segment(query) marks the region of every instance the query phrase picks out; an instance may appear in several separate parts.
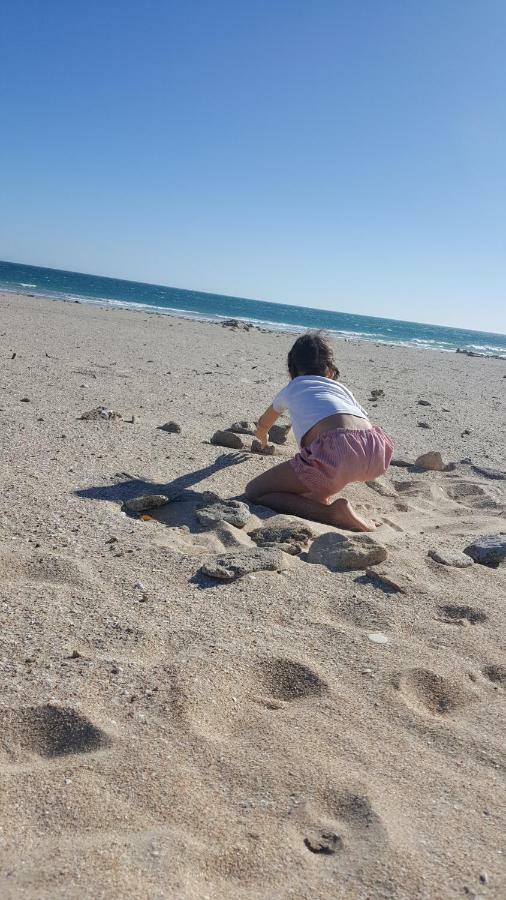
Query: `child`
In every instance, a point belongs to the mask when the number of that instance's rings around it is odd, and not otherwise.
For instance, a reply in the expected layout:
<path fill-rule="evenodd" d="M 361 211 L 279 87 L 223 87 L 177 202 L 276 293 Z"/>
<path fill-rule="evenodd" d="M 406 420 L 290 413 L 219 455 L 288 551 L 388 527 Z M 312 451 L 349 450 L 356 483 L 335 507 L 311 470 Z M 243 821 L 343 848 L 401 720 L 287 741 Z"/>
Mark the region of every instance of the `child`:
<path fill-rule="evenodd" d="M 371 425 L 365 412 L 348 389 L 338 381 L 339 373 L 334 361 L 332 348 L 320 333 L 309 333 L 298 338 L 288 354 L 288 369 L 291 380 L 276 396 L 271 405 L 259 420 L 256 435 L 262 446 L 266 445 L 270 428 L 285 410 L 289 412 L 295 437 L 300 449 L 293 459 L 276 466 L 251 481 L 245 489 L 250 500 L 278 511 L 347 529 L 369 531 L 375 529 L 375 524 L 360 517 L 345 498 L 340 498 L 331 503 L 330 498 L 350 483 L 371 480 L 383 474 L 389 466 L 393 450 L 393 443 L 380 427 Z"/>

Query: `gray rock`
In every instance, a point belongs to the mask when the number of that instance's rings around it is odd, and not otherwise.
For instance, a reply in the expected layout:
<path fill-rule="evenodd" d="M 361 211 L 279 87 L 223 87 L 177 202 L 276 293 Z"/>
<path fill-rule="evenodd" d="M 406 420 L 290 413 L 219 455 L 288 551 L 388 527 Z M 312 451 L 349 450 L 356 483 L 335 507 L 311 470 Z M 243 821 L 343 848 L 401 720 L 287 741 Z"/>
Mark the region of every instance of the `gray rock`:
<path fill-rule="evenodd" d="M 429 452 L 419 455 L 415 461 L 415 466 L 427 470 L 440 471 L 444 471 L 446 467 L 442 459 L 441 454 L 437 451 L 429 451 Z"/>
<path fill-rule="evenodd" d="M 123 508 L 129 512 L 140 513 L 163 506 L 170 502 L 169 497 L 161 494 L 147 494 L 126 500 L 123 504 Z"/>
<path fill-rule="evenodd" d="M 483 476 L 488 479 L 495 480 L 506 480 L 506 473 L 500 470 L 492 469 L 472 464 L 471 468 L 478 474 Z"/>
<path fill-rule="evenodd" d="M 248 574 L 259 571 L 282 571 L 287 565 L 286 555 L 278 549 L 262 548 L 255 547 L 224 553 L 204 563 L 201 568 L 201 572 L 211 577 L 226 581 L 231 581 Z"/>
<path fill-rule="evenodd" d="M 506 536 L 497 534 L 492 534 L 480 538 L 464 549 L 464 553 L 469 556 L 476 562 L 489 567 L 496 568 L 506 559 Z"/>
<path fill-rule="evenodd" d="M 425 421 L 418 421 L 417 424 L 418 427 L 425 429 L 431 429 L 432 426 L 428 423 Z"/>
<path fill-rule="evenodd" d="M 256 431 L 256 425 L 257 424 L 243 420 L 242 421 L 234 423 L 228 428 L 225 430 L 238 434 L 243 434 L 254 435 Z"/>
<path fill-rule="evenodd" d="M 243 449 L 245 445 L 241 437 L 233 432 L 217 430 L 211 439 L 211 444 L 226 447 L 233 449 Z"/>
<path fill-rule="evenodd" d="M 428 401 L 424 399 L 419 399 L 418 401 L 418 405 L 423 406 L 431 406 L 431 403 Z"/>
<path fill-rule="evenodd" d="M 268 436 L 270 441 L 275 444 L 279 445 L 283 445 L 287 443 L 288 436 L 290 431 L 291 425 L 274 425 L 269 429 Z"/>
<path fill-rule="evenodd" d="M 368 534 L 362 534 L 352 537 L 347 537 L 337 533 L 326 533 L 319 536 L 312 544 L 308 553 L 308 562 L 325 565 L 331 570 L 338 571 L 364 569 L 382 562 L 387 558 L 387 549 Z"/>
<path fill-rule="evenodd" d="M 159 426 L 159 430 L 161 430 L 165 432 L 172 433 L 180 434 L 182 430 L 180 425 L 173 421 L 169 421 L 163 425 Z"/>
<path fill-rule="evenodd" d="M 384 390 L 382 389 L 372 389 L 370 393 L 371 397 L 372 398 L 376 400 L 379 398 L 384 397 Z"/>
<path fill-rule="evenodd" d="M 439 564 L 451 567 L 461 568 L 465 568 L 473 565 L 473 560 L 467 555 L 460 551 L 448 550 L 430 550 L 428 553 L 429 557 Z"/>
<path fill-rule="evenodd" d="M 263 546 L 275 544 L 290 544 L 294 546 L 296 553 L 300 552 L 308 543 L 310 539 L 314 538 L 315 533 L 311 527 L 301 522 L 295 521 L 291 522 L 284 517 L 280 516 L 253 530 L 249 534 L 252 540 L 259 546 Z"/>
<path fill-rule="evenodd" d="M 202 525 L 209 526 L 213 526 L 225 522 L 240 528 L 244 527 L 250 517 L 250 511 L 247 505 L 241 501 L 233 500 L 220 500 L 202 508 L 196 510 L 196 514 L 197 518 Z"/>
<path fill-rule="evenodd" d="M 255 439 L 251 443 L 251 451 L 258 454 L 262 455 L 271 456 L 276 454 L 276 450 L 274 444 L 267 444 L 263 448 L 259 440 Z"/>
<path fill-rule="evenodd" d="M 391 461 L 390 465 L 395 467 L 410 468 L 413 464 L 412 462 L 399 458 L 393 458 Z"/>

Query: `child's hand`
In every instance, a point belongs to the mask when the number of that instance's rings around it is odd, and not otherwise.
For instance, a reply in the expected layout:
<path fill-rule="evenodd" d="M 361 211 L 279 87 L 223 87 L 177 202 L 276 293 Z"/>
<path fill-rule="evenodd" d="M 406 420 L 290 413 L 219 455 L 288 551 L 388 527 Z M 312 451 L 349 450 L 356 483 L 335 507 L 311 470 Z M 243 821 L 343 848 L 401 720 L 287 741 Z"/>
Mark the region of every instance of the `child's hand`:
<path fill-rule="evenodd" d="M 268 441 L 268 434 L 267 429 L 257 425 L 255 436 L 260 443 L 263 450 L 266 446 Z"/>

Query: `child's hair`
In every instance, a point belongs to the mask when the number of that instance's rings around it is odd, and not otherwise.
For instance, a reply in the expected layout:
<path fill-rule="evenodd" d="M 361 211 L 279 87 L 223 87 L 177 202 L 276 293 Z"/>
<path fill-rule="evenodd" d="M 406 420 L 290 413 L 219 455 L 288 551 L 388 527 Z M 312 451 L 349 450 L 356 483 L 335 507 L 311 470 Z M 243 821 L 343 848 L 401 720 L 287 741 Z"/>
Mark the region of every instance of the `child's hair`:
<path fill-rule="evenodd" d="M 335 365 L 333 349 L 328 341 L 321 332 L 308 332 L 297 339 L 288 354 L 288 368 L 291 379 L 303 375 L 313 375 L 328 377 L 328 372 L 335 381 L 339 376 L 339 371 Z"/>

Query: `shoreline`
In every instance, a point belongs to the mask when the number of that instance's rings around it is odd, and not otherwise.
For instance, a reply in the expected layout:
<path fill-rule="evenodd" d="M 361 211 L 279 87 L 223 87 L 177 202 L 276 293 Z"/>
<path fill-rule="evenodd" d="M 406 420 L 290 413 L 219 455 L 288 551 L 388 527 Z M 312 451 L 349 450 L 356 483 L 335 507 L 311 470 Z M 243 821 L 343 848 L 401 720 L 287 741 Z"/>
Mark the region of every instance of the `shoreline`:
<path fill-rule="evenodd" d="M 140 303 L 102 298 L 98 299 L 70 294 L 66 296 L 45 292 L 10 289 L 0 285 L 0 294 L 34 298 L 71 304 L 80 304 L 103 308 L 118 309 L 158 316 L 167 316 L 188 321 L 194 321 L 217 325 L 224 327 L 226 322 L 236 321 L 241 329 L 245 326 L 263 333 L 277 333 L 295 335 L 303 333 L 308 329 L 296 325 L 259 320 L 238 316 L 219 315 L 207 316 L 182 309 L 157 306 Z M 506 360 L 506 354 L 484 352 L 463 347 L 449 348 L 430 346 L 433 341 L 414 338 L 410 341 L 391 341 L 381 338 L 369 337 L 364 333 L 346 332 L 341 330 L 321 329 L 333 339 L 341 341 L 360 344 L 362 342 L 376 346 L 397 347 L 407 349 L 428 351 L 432 350 L 438 353 L 458 353 L 471 357 L 489 359 Z"/>

